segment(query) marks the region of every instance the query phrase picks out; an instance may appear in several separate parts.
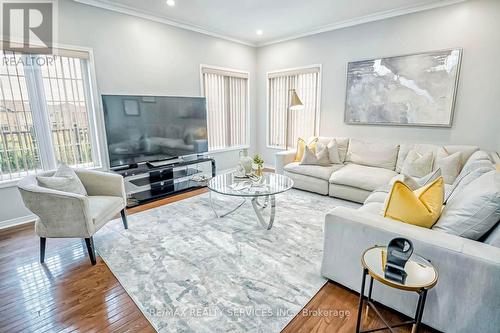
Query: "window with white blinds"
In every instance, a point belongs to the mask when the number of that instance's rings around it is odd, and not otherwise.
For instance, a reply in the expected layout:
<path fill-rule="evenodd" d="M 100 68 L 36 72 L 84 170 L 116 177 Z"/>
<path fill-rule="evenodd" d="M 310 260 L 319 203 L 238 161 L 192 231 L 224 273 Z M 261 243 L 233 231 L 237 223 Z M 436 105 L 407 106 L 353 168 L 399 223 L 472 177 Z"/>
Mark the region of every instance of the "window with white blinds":
<path fill-rule="evenodd" d="M 249 86 L 249 75 L 245 72 L 233 71 L 201 66 L 204 96 L 206 97 L 207 109 L 208 131 L 208 138 L 209 150 L 221 149 L 226 148 L 244 146 L 248 145 L 248 120 L 249 112 L 248 108 L 249 100 L 248 94 Z"/>
<path fill-rule="evenodd" d="M 76 167 L 100 167 L 100 160 L 97 153 L 95 130 L 91 125 L 94 114 L 91 99 L 87 52 L 60 50 L 54 55 L 44 55 L 24 54 L 2 49 L 1 54 L 3 58 L 0 67 L 0 181 L 13 180 L 38 171 L 55 169 L 61 162 Z"/>
<path fill-rule="evenodd" d="M 300 137 L 307 139 L 311 136 L 317 135 L 319 119 L 320 105 L 320 84 L 321 70 L 320 66 L 312 66 L 297 69 L 271 72 L 267 73 L 268 87 L 267 95 L 268 99 L 268 139 L 267 137 L 268 146 L 274 148 L 292 148 L 296 146 L 297 140 Z M 294 88 L 305 108 L 298 110 L 290 110 L 290 105 L 291 93 Z"/>

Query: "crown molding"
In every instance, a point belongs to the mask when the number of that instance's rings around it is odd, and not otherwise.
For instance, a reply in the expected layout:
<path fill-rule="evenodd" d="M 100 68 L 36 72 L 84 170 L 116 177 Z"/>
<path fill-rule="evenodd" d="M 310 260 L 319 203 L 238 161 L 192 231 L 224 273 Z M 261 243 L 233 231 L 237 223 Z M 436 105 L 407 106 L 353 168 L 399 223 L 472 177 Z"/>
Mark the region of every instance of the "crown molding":
<path fill-rule="evenodd" d="M 208 30 L 200 26 L 163 17 L 137 9 L 133 7 L 116 3 L 109 0 L 73 0 L 75 2 L 128 15 L 192 31 L 244 45 L 254 47 L 261 47 L 279 43 L 313 35 L 345 28 L 404 15 L 433 9 L 452 5 L 467 1 L 468 0 L 454 0 L 430 1 L 423 4 L 406 6 L 404 7 L 375 13 L 326 25 L 304 31 L 279 38 L 264 42 L 255 43 L 227 36 L 223 34 Z"/>
<path fill-rule="evenodd" d="M 265 42 L 257 43 L 257 47 L 261 47 L 279 43 L 313 35 L 336 30 L 372 22 L 409 14 L 433 9 L 452 5 L 467 1 L 468 0 L 444 0 L 439 2 L 430 2 L 418 5 L 412 5 L 390 10 L 379 12 L 371 14 L 326 25 L 313 29 L 304 31 L 303 32 L 291 35 Z"/>
<path fill-rule="evenodd" d="M 187 30 L 196 32 L 217 38 L 248 46 L 254 47 L 258 44 L 231 37 L 215 32 L 206 29 L 200 26 L 195 25 L 161 17 L 126 5 L 119 4 L 105 0 L 73 0 L 75 2 L 124 14 L 141 18 L 159 23 L 161 23 Z"/>

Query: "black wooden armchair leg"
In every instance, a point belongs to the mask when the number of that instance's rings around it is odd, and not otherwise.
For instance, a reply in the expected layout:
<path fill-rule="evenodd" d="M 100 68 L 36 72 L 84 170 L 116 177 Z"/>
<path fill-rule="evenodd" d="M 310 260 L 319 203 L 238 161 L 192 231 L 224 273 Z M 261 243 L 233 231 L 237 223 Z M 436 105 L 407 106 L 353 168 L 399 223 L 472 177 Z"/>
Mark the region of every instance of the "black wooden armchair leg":
<path fill-rule="evenodd" d="M 95 265 L 96 263 L 96 256 L 94 247 L 93 238 L 91 237 L 89 238 L 85 238 L 86 245 L 89 255 L 92 265 Z"/>
<path fill-rule="evenodd" d="M 40 263 L 44 263 L 45 254 L 46 244 L 46 238 L 42 237 L 40 237 Z"/>
<path fill-rule="evenodd" d="M 122 220 L 124 227 L 124 229 L 128 229 L 128 225 L 126 213 L 125 209 L 122 209 L 120 212 Z"/>

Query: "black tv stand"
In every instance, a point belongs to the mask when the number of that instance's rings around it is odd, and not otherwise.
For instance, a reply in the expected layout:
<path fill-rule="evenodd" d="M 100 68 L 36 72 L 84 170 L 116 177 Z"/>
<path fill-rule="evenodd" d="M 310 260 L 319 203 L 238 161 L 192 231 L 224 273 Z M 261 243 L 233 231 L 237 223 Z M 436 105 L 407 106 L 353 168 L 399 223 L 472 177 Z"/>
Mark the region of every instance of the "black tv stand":
<path fill-rule="evenodd" d="M 139 163 L 132 167 L 112 170 L 124 178 L 127 197 L 127 207 L 133 207 L 157 200 L 177 194 L 205 187 L 206 183 L 195 181 L 202 176 L 209 178 L 215 176 L 216 168 L 214 159 L 207 156 L 191 156 L 184 158 L 179 158 L 166 160 L 155 167 L 152 163 Z"/>

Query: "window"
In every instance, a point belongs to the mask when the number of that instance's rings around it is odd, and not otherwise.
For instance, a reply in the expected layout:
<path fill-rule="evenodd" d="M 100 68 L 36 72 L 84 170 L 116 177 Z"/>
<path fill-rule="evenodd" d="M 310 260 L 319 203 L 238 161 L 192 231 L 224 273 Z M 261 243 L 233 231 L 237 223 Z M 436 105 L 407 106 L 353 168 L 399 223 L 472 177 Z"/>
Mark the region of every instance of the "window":
<path fill-rule="evenodd" d="M 207 104 L 208 138 L 209 150 L 233 147 L 247 146 L 248 142 L 248 117 L 249 113 L 248 108 L 248 84 L 249 76 L 247 72 L 232 71 L 209 67 L 202 66 L 201 70 L 202 74 L 203 89 Z"/>
<path fill-rule="evenodd" d="M 321 70 L 319 65 L 296 69 L 272 72 L 267 74 L 268 86 L 268 136 L 267 138 L 268 146 L 274 148 L 292 148 L 296 146 L 297 139 L 301 137 L 306 139 L 311 136 L 317 135 L 318 130 L 320 105 L 320 80 Z M 294 88 L 305 107 L 300 110 L 290 110 L 289 106 L 290 104 L 291 92 Z"/>
<path fill-rule="evenodd" d="M 3 49 L 0 70 L 0 181 L 10 180 L 43 170 L 55 169 L 60 162 L 77 167 L 100 167 L 100 159 L 97 153 L 94 131 L 91 120 L 93 116 L 90 89 L 88 63 L 89 56 L 87 52 L 58 50 L 56 55 L 42 55 L 24 54 Z"/>

